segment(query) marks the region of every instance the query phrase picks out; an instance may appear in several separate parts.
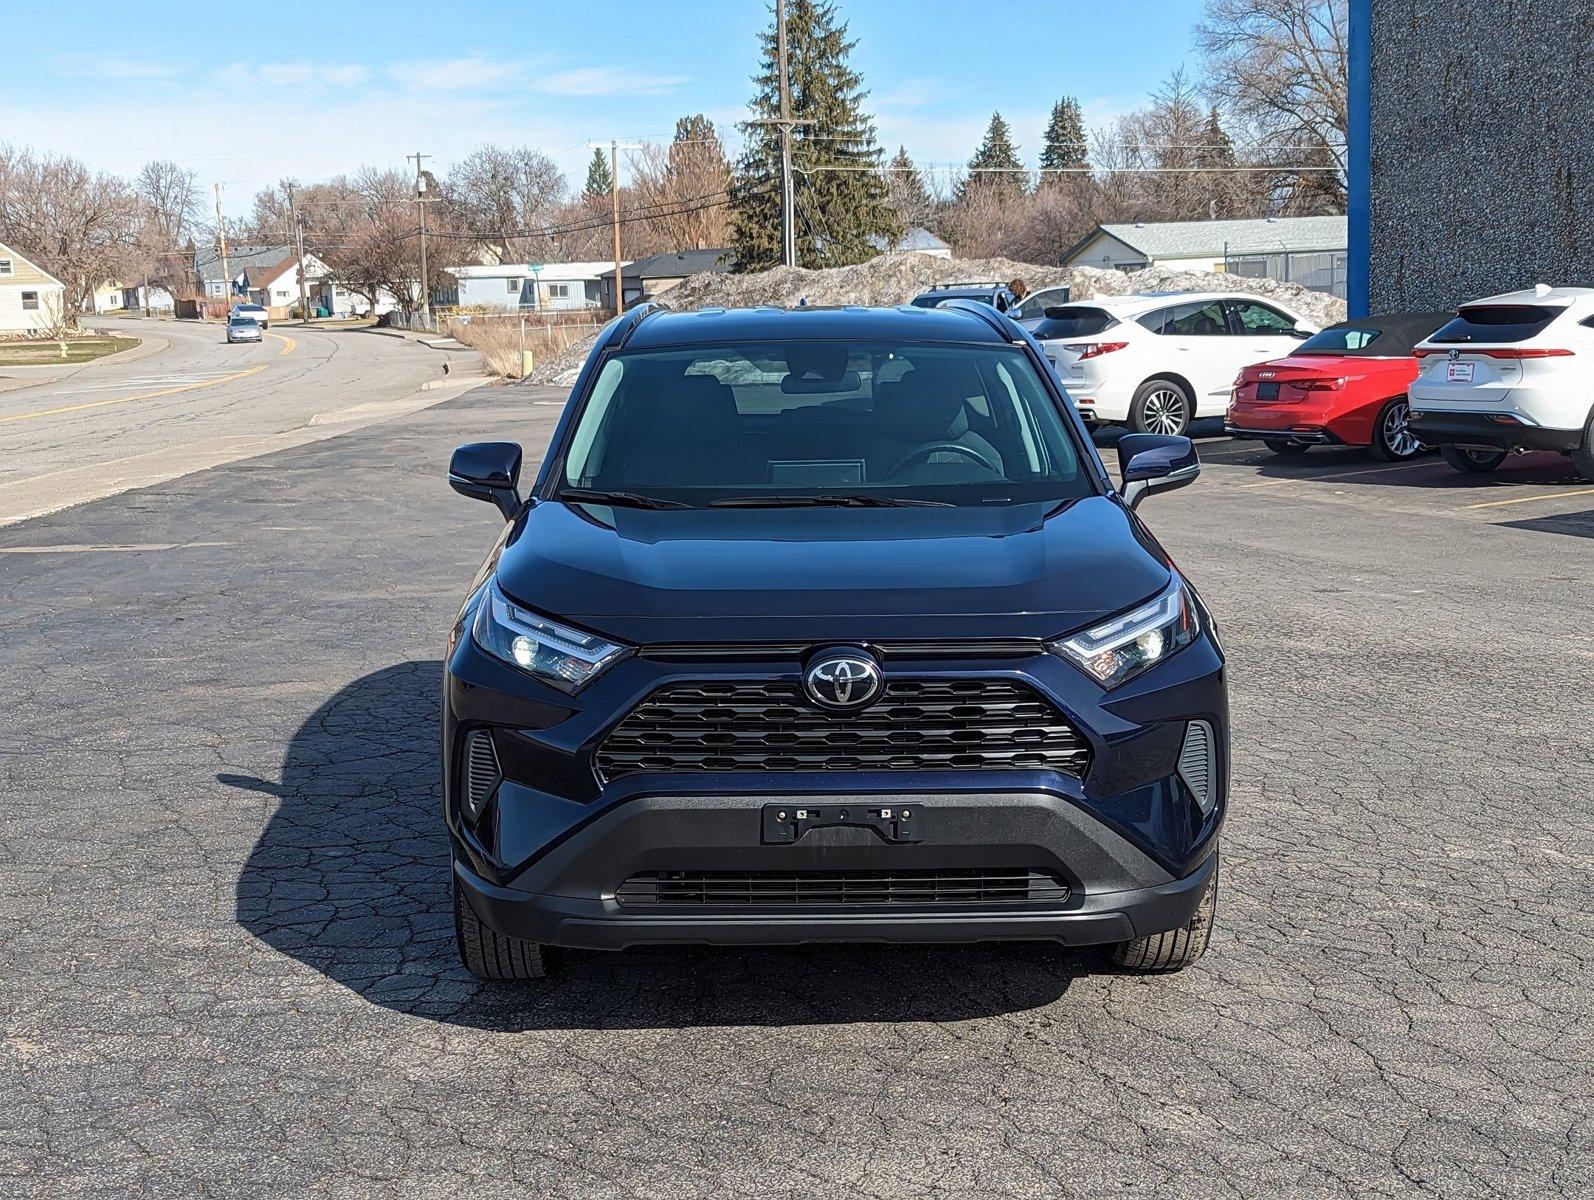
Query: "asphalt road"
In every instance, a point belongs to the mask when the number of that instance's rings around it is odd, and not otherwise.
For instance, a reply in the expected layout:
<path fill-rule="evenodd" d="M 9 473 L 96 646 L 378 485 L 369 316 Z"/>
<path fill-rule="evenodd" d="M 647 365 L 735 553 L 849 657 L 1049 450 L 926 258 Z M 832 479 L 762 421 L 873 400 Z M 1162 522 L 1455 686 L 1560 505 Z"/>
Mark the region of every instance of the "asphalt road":
<path fill-rule="evenodd" d="M 319 439 L 437 402 L 443 396 L 420 385 L 440 379 L 446 355 L 401 339 L 351 329 L 333 331 L 278 324 L 258 343 L 227 344 L 222 324 L 124 318 L 95 318 L 95 326 L 142 339 L 141 346 L 105 361 L 72 366 L 7 367 L 0 378 L 0 525 L 228 462 Z M 474 354 L 466 358 L 466 369 L 475 370 Z"/>
<path fill-rule="evenodd" d="M 1392 472 L 1345 452 L 1281 466 L 1260 450 L 1213 441 L 1203 480 L 1142 510 L 1217 612 L 1232 665 L 1236 766 L 1218 925 L 1208 957 L 1180 977 L 1138 980 L 1052 947 L 697 949 L 567 954 L 558 980 L 522 989 L 477 986 L 453 958 L 436 775 L 439 651 L 465 581 L 499 527 L 491 507 L 453 496 L 443 480 L 448 449 L 485 435 L 541 444 L 558 409 L 550 394 L 503 389 L 0 529 L 0 651 L 8 713 L 0 731 L 0 1193 L 9 1195 L 1050 1196 L 1588 1195 L 1594 1164 L 1594 1002 L 1591 998 L 1594 751 L 1594 506 L 1556 460 L 1522 460 L 1497 479 L 1466 481 L 1429 461 Z"/>

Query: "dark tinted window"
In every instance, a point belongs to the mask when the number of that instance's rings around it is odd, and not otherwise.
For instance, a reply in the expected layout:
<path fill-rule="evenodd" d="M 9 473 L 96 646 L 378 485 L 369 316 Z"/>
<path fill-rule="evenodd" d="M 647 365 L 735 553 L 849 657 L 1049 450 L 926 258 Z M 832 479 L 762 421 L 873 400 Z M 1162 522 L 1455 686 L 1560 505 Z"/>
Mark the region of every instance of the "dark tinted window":
<path fill-rule="evenodd" d="M 567 485 L 636 493 L 698 505 L 734 497 L 851 496 L 932 500 L 969 504 L 1082 497 L 1094 491 L 1079 448 L 1026 353 L 1013 346 L 792 342 L 692 347 L 618 354 L 604 365 L 572 433 L 564 467 Z"/>
<path fill-rule="evenodd" d="M 1229 332 L 1225 315 L 1220 300 L 1190 302 L 1157 311 L 1139 318 L 1141 324 L 1156 333 L 1175 336 L 1224 336 Z"/>
<path fill-rule="evenodd" d="M 1429 340 L 1438 343 L 1504 343 L 1525 341 L 1542 332 L 1565 308 L 1559 307 L 1522 305 L 1469 306 L 1461 309 L 1458 316 L 1439 329 Z"/>
<path fill-rule="evenodd" d="M 1034 336 L 1039 339 L 1065 339 L 1099 334 L 1116 323 L 1116 319 L 1104 309 L 1085 306 L 1055 306 L 1046 310 L 1046 315 L 1033 329 Z"/>

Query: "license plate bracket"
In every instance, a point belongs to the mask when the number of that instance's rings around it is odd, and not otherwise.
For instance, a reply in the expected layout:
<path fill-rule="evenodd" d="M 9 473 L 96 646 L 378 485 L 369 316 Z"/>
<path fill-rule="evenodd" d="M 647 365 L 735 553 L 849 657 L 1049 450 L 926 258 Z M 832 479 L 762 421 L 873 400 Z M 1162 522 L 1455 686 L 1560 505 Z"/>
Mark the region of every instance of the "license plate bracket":
<path fill-rule="evenodd" d="M 1475 364 L 1470 362 L 1446 362 L 1446 382 L 1474 383 L 1474 372 Z"/>
<path fill-rule="evenodd" d="M 1279 382 L 1262 382 L 1257 384 L 1255 398 L 1259 401 L 1276 401 L 1279 397 Z"/>
<path fill-rule="evenodd" d="M 811 829 L 823 827 L 850 827 L 871 829 L 886 842 L 910 844 L 922 841 L 924 813 L 920 804 L 911 801 L 901 805 L 876 801 L 869 803 L 845 802 L 814 805 L 768 804 L 762 808 L 762 839 L 765 844 L 789 844 L 798 841 Z"/>

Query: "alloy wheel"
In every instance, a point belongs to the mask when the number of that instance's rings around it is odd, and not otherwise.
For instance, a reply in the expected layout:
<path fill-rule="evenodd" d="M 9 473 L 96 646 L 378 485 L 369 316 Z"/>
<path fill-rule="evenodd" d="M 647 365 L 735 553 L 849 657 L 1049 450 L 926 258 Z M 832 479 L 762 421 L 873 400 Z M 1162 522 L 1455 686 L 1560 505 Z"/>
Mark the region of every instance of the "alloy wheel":
<path fill-rule="evenodd" d="M 1383 440 L 1392 454 L 1402 458 L 1413 456 L 1421 450 L 1422 444 L 1409 428 L 1410 408 L 1407 402 L 1401 401 L 1390 406 L 1384 415 L 1382 432 Z"/>
<path fill-rule="evenodd" d="M 1181 434 L 1187 422 L 1185 400 L 1181 393 L 1171 388 L 1159 388 L 1146 395 L 1143 405 L 1143 422 L 1150 432 L 1162 434 Z"/>

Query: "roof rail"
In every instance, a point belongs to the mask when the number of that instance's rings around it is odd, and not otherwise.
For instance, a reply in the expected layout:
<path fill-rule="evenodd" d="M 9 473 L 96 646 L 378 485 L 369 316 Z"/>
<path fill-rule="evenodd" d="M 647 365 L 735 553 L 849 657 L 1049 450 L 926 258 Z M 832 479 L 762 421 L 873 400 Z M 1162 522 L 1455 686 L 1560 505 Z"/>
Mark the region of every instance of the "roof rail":
<path fill-rule="evenodd" d="M 962 298 L 955 298 L 938 305 L 939 309 L 967 312 L 983 320 L 1007 342 L 1012 343 L 1017 340 L 1013 334 L 1014 325 L 1011 321 L 984 302 Z"/>
<path fill-rule="evenodd" d="M 648 317 L 658 313 L 669 311 L 667 306 L 658 302 L 651 301 L 640 304 L 620 317 L 621 325 L 613 342 L 613 349 L 618 350 L 623 348 L 638 326 Z"/>

